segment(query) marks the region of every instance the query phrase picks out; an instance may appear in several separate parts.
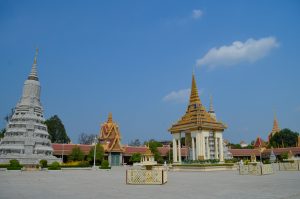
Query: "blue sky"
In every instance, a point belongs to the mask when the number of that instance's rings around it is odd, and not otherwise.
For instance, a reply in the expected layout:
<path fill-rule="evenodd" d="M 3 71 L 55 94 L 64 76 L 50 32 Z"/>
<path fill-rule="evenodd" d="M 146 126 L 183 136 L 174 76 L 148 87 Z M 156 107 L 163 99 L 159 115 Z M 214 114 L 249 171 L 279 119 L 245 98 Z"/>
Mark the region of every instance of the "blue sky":
<path fill-rule="evenodd" d="M 119 124 L 124 144 L 135 138 L 143 140 L 154 138 L 159 140 L 172 139 L 167 130 L 171 124 L 181 117 L 186 109 L 192 73 L 194 69 L 202 103 L 207 107 L 209 103 L 209 96 L 213 95 L 215 110 L 218 118 L 229 126 L 223 136 L 233 142 L 244 140 L 249 142 L 259 135 L 266 138 L 272 127 L 274 112 L 276 112 L 280 127 L 300 132 L 300 71 L 299 67 L 300 59 L 300 1 L 137 1 L 0 1 L 0 92 L 0 117 L 3 118 L 16 104 L 20 98 L 24 81 L 30 71 L 36 47 L 39 46 L 38 69 L 42 90 L 41 98 L 46 118 L 56 114 L 61 118 L 72 141 L 76 143 L 80 133 L 99 133 L 100 126 L 107 118 L 109 112 L 113 112 L 113 117 Z M 0 127 L 5 127 L 5 122 L 1 119 Z"/>

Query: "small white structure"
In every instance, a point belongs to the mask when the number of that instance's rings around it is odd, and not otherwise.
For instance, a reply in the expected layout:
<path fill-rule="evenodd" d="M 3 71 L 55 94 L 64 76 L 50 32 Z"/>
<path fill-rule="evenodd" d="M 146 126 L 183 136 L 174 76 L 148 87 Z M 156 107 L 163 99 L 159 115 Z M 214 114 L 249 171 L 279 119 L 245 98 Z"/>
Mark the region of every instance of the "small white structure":
<path fill-rule="evenodd" d="M 141 161 L 141 165 L 146 165 L 144 166 L 149 165 L 156 165 L 157 163 L 154 158 L 154 156 L 150 149 L 149 150 L 149 146 L 144 154 L 142 154 Z"/>

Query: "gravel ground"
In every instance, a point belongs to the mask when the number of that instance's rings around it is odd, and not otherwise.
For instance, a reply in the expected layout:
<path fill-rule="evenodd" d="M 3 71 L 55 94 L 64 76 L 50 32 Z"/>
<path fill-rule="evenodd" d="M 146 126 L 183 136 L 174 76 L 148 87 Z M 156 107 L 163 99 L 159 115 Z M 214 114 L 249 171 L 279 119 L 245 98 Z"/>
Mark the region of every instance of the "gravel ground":
<path fill-rule="evenodd" d="M 104 198 L 141 199 L 145 198 L 166 199 L 188 198 L 195 199 L 199 198 L 208 199 L 218 198 L 243 199 L 251 199 L 255 198 L 264 199 L 270 198 L 274 199 L 279 198 L 300 199 L 300 171 L 286 171 L 277 172 L 273 175 L 259 176 L 242 176 L 236 171 L 198 172 L 168 172 L 168 182 L 164 185 L 125 185 L 125 172 L 126 168 L 120 167 L 115 167 L 110 171 L 77 170 L 67 171 L 41 171 L 37 172 L 4 171 L 0 171 L 0 199 L 52 199 L 56 198 L 67 199 L 100 199 Z"/>

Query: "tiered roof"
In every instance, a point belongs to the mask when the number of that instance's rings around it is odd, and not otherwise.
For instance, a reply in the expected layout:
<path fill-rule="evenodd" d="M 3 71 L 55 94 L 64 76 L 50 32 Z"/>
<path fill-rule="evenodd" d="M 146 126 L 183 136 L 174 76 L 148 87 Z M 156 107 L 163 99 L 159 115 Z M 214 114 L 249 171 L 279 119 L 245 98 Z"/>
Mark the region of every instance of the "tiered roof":
<path fill-rule="evenodd" d="M 227 127 L 226 125 L 221 122 L 218 121 L 207 112 L 205 108 L 202 104 L 199 97 L 195 78 L 193 73 L 192 80 L 192 82 L 190 98 L 186 113 L 185 114 L 181 119 L 174 124 L 173 124 L 169 130 L 172 134 L 173 133 L 184 131 L 201 130 L 199 129 L 218 131 L 224 131 Z"/>
<path fill-rule="evenodd" d="M 266 143 L 262 140 L 260 136 L 259 135 L 256 139 L 255 143 L 254 144 L 254 148 L 261 148 L 266 147 Z"/>
<path fill-rule="evenodd" d="M 102 123 L 100 134 L 100 141 L 103 146 L 105 151 L 110 152 L 123 152 L 124 150 L 121 144 L 121 137 L 118 124 L 112 120 L 112 113 L 109 113 L 108 120 L 103 125 Z"/>

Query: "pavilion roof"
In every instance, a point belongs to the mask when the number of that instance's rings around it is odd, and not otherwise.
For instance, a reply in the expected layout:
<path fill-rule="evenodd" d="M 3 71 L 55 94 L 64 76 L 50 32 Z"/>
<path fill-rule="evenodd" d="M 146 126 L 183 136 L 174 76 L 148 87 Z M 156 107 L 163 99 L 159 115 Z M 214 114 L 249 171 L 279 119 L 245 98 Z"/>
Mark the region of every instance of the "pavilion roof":
<path fill-rule="evenodd" d="M 221 122 L 218 121 L 207 112 L 205 108 L 202 104 L 198 94 L 198 91 L 194 75 L 194 73 L 192 77 L 192 82 L 190 98 L 188 107 L 186 112 L 184 116 L 174 124 L 173 124 L 169 130 L 172 133 L 180 132 L 181 131 L 188 131 L 201 129 L 212 130 L 224 131 L 227 127 L 226 125 Z"/>

